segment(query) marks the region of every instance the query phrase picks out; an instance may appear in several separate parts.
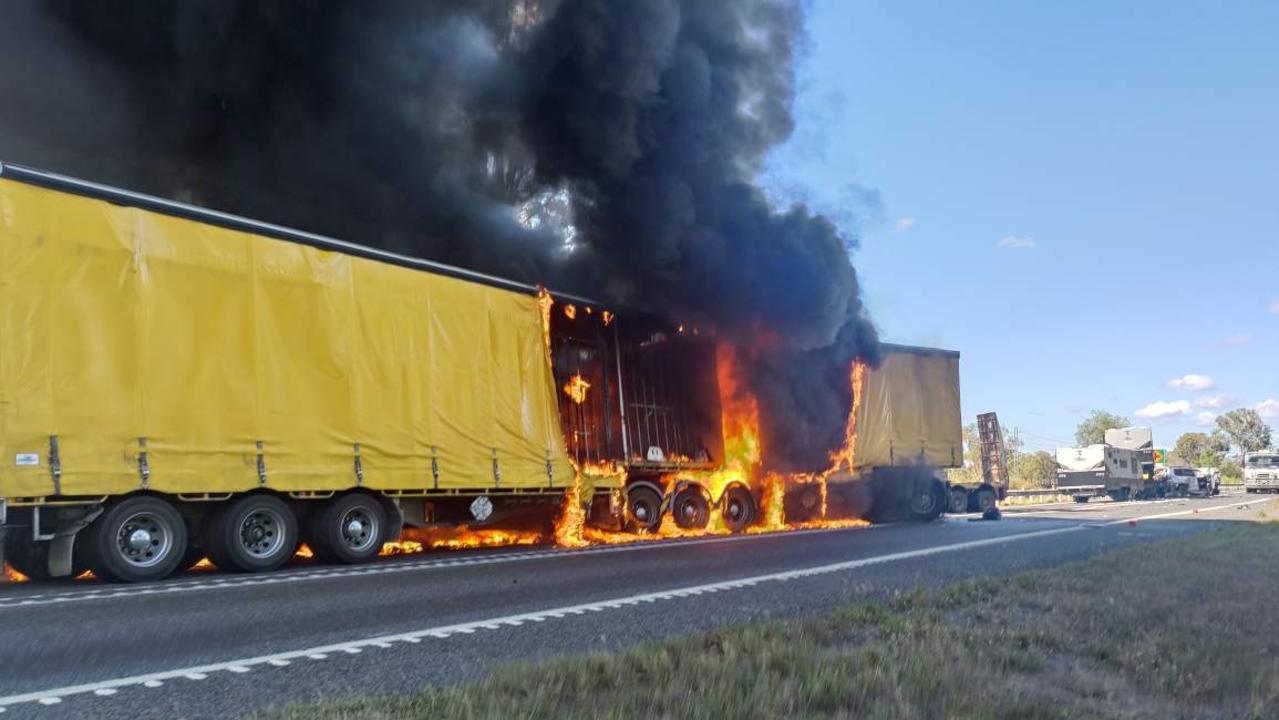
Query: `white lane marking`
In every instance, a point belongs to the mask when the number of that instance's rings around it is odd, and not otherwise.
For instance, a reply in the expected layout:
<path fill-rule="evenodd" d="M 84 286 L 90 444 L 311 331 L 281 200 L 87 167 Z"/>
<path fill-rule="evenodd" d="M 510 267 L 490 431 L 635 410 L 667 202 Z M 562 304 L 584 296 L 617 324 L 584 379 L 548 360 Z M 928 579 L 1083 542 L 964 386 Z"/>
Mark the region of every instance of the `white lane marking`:
<path fill-rule="evenodd" d="M 82 601 L 212 590 L 296 583 L 310 581 L 434 570 L 438 569 L 548 559 L 742 542 L 772 538 L 798 537 L 820 534 L 863 531 L 894 526 L 899 523 L 852 528 L 818 528 L 739 535 L 640 541 L 626 544 L 592 546 L 585 548 L 551 548 L 456 558 L 433 558 L 416 561 L 389 561 L 344 568 L 330 568 L 266 574 L 233 580 L 220 577 L 215 580 L 171 581 L 122 587 L 108 586 L 85 590 L 73 590 L 55 594 L 43 593 L 0 598 L 0 610 Z"/>
<path fill-rule="evenodd" d="M 1088 524 L 1095 527 L 1106 527 L 1159 519 L 1209 512 L 1226 509 L 1242 509 L 1254 505 L 1272 502 L 1277 498 L 1271 497 L 1247 502 L 1231 502 L 1218 505 L 1196 507 L 1191 509 L 1152 515 L 1136 516 L 1129 518 L 1124 518 Z"/>
<path fill-rule="evenodd" d="M 271 665 L 274 661 L 321 657 L 337 652 L 354 654 L 383 643 L 416 642 L 428 637 L 443 638 L 457 633 L 468 634 L 487 627 L 564 617 L 604 609 L 621 604 L 651 603 L 678 598 L 694 591 L 713 592 L 744 588 L 767 582 L 783 582 L 946 553 L 1018 542 L 1030 539 L 1083 531 L 1090 527 L 1085 525 L 1068 526 L 936 546 L 807 568 L 772 573 L 726 581 L 666 590 L 506 616 L 485 619 L 247 658 L 24 693 L 0 698 L 0 707 L 33 702 L 53 704 L 65 697 L 191 676 L 219 672 L 247 673 L 254 667 Z"/>

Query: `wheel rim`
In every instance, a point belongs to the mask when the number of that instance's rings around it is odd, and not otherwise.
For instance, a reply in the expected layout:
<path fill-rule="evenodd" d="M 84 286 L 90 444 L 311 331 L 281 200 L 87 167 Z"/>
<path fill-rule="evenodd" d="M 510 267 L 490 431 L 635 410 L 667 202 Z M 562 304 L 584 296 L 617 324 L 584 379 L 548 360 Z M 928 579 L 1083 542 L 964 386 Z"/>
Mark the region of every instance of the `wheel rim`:
<path fill-rule="evenodd" d="M 926 515 L 930 513 L 934 510 L 936 503 L 936 499 L 931 492 L 926 492 L 922 493 L 917 493 L 912 499 L 911 505 L 912 511 L 919 515 Z"/>
<path fill-rule="evenodd" d="M 629 508 L 631 516 L 640 526 L 651 528 L 656 524 L 658 513 L 658 503 L 645 493 L 635 494 L 630 499 Z"/>
<path fill-rule="evenodd" d="M 170 554 L 174 541 L 174 529 L 166 518 L 152 512 L 138 512 L 128 517 L 119 527 L 116 537 L 116 554 L 125 562 L 134 567 L 141 568 L 149 568 L 163 562 Z"/>
<path fill-rule="evenodd" d="M 724 503 L 723 516 L 726 523 L 732 528 L 738 528 L 743 527 L 752 521 L 752 510 L 748 498 L 743 497 L 744 493 L 740 491 L 731 491 Z"/>
<path fill-rule="evenodd" d="M 349 510 L 343 514 L 340 520 L 340 533 L 343 544 L 349 549 L 356 552 L 363 552 L 369 550 L 377 541 L 379 528 L 377 519 L 365 508 L 357 507 Z"/>
<path fill-rule="evenodd" d="M 285 543 L 285 522 L 283 516 L 272 508 L 257 508 L 245 516 L 241 524 L 239 534 L 242 549 L 251 556 L 258 558 L 272 557 L 282 550 Z"/>
<path fill-rule="evenodd" d="M 677 524 L 686 529 L 697 529 L 705 526 L 709 519 L 706 507 L 701 497 L 690 494 L 677 498 L 676 509 Z"/>

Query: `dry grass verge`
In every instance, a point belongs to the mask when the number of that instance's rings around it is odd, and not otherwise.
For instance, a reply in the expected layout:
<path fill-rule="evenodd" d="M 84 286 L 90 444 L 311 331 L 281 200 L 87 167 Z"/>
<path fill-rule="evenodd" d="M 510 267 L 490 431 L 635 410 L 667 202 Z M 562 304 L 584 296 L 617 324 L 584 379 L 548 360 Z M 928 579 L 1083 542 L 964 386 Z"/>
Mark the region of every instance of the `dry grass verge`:
<path fill-rule="evenodd" d="M 913 591 L 886 603 L 855 603 L 819 619 L 744 625 L 709 634 L 644 645 L 625 652 L 579 656 L 502 667 L 483 680 L 454 687 L 429 687 L 412 696 L 348 698 L 324 704 L 291 707 L 267 717 L 283 720 L 306 718 L 776 718 L 780 717 L 969 718 L 1271 718 L 1279 716 L 1279 591 L 1279 526 L 1267 523 L 1211 530 L 1190 538 L 1131 547 L 1051 570 L 959 583 L 933 593 Z"/>

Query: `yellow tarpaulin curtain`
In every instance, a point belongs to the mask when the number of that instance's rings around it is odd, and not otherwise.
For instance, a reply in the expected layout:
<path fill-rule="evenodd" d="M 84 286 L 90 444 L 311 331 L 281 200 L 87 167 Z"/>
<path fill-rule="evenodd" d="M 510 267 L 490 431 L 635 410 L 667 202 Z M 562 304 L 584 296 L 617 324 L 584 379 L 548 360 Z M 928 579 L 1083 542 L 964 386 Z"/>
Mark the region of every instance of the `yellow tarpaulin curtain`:
<path fill-rule="evenodd" d="M 565 487 L 573 480 L 560 432 L 553 379 L 544 348 L 537 297 L 0 179 L 0 449 L 0 496 L 42 496 L 54 493 L 49 437 L 56 436 L 63 494 L 91 495 L 127 492 L 141 487 L 143 441 L 150 489 L 176 493 L 223 493 L 259 487 L 259 454 L 267 487 L 280 490 L 338 490 L 362 483 L 374 489 L 467 489 Z"/>
<path fill-rule="evenodd" d="M 963 463 L 961 411 L 957 355 L 924 350 L 916 352 L 886 346 L 881 365 L 867 371 L 857 423 L 858 433 L 855 462 L 860 468 L 896 465 L 926 465 L 936 467 L 954 467 Z"/>

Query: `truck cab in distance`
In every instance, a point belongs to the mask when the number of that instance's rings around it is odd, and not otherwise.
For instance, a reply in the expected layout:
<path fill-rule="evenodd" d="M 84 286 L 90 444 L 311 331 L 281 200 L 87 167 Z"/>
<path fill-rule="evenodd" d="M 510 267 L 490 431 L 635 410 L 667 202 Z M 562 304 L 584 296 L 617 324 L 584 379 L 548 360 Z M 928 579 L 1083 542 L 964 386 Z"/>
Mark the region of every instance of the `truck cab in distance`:
<path fill-rule="evenodd" d="M 1269 450 L 1265 451 L 1246 453 L 1244 461 L 1244 484 L 1246 493 L 1273 492 L 1279 489 L 1279 452 Z"/>

